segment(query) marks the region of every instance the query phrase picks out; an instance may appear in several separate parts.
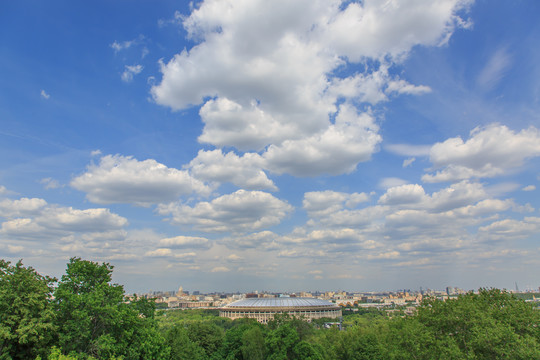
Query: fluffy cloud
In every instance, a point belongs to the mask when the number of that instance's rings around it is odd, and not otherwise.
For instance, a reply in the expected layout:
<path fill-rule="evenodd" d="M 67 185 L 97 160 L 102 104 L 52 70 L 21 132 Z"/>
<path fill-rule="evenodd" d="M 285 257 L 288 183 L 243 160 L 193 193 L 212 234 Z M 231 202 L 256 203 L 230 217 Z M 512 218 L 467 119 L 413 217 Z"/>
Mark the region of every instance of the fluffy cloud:
<path fill-rule="evenodd" d="M 328 13 L 328 27 L 324 34 L 326 44 L 336 49 L 337 52 L 347 57 L 352 61 L 358 61 L 366 57 L 378 58 L 387 55 L 395 57 L 401 55 L 417 44 L 432 45 L 445 44 L 455 27 L 467 26 L 460 17 L 456 15 L 457 11 L 468 5 L 472 1 L 431 1 L 413 0 L 408 1 L 390 2 L 366 1 L 361 3 L 351 2 L 343 11 Z M 333 6 L 340 6 L 342 1 L 334 1 Z"/>
<path fill-rule="evenodd" d="M 32 238 L 36 239 L 50 235 L 50 231 L 43 227 L 38 224 L 30 218 L 16 218 L 18 219 L 9 220 L 2 223 L 0 233 L 8 238 L 13 239 L 32 239 Z"/>
<path fill-rule="evenodd" d="M 91 242 L 95 243 L 96 242 L 103 243 L 107 244 L 108 242 L 115 241 L 122 241 L 127 238 L 128 233 L 123 229 L 119 229 L 115 230 L 108 230 L 100 232 L 89 232 L 81 234 L 80 238 L 85 242 Z"/>
<path fill-rule="evenodd" d="M 358 163 L 369 159 L 382 139 L 378 133 L 378 127 L 369 113 L 358 114 L 353 106 L 342 104 L 334 123 L 324 130 L 311 136 L 300 139 L 287 140 L 278 145 L 274 144 L 270 145 L 262 156 L 255 153 L 246 153 L 242 158 L 232 153 L 224 154 L 219 150 L 199 152 L 198 157 L 191 162 L 190 166 L 195 176 L 206 180 L 229 181 L 249 189 L 275 189 L 274 185 L 261 169 L 265 169 L 278 174 L 287 173 L 298 176 L 313 176 L 323 174 L 335 175 L 354 171 Z M 249 128 L 269 135 L 271 131 L 264 131 L 264 126 L 260 129 L 253 123 Z M 236 128 L 232 126 L 231 131 Z"/>
<path fill-rule="evenodd" d="M 290 258 L 294 259 L 299 258 L 309 258 L 313 259 L 322 258 L 330 258 L 330 255 L 322 250 L 301 249 L 295 250 L 297 249 L 286 249 L 288 250 L 283 250 L 279 252 L 277 256 L 283 258 Z"/>
<path fill-rule="evenodd" d="M 174 56 L 169 62 L 161 64 L 162 79 L 150 92 L 157 103 L 177 110 L 202 104 L 199 114 L 205 126 L 199 140 L 220 148 L 232 146 L 242 151 L 263 151 L 264 169 L 280 174 L 287 173 L 299 176 L 346 173 L 355 170 L 357 164 L 370 159 L 381 140 L 373 118 L 349 104 L 368 103 L 374 104 L 386 100 L 391 94 L 420 94 L 430 91 L 429 87 L 413 85 L 390 73 L 391 66 L 405 57 L 414 45 L 439 45 L 445 42 L 456 27 L 467 25 L 457 14 L 470 1 L 450 0 L 436 2 L 416 0 L 388 3 L 372 1 L 344 3 L 340 1 L 280 1 L 270 3 L 262 0 L 246 1 L 209 1 L 204 2 L 187 17 L 174 17 L 182 20 L 182 25 L 196 45 Z M 363 62 L 370 57 L 377 65 L 347 74 L 338 70 L 354 63 Z"/>
<path fill-rule="evenodd" d="M 400 253 L 397 251 L 387 251 L 389 252 L 385 252 L 373 254 L 369 254 L 367 257 L 368 260 L 376 260 L 385 259 L 383 260 L 391 259 L 395 259 L 400 257 Z"/>
<path fill-rule="evenodd" d="M 44 199 L 23 197 L 18 199 L 0 199 L 0 242 L 7 246 L 7 251 L 20 253 L 26 256 L 58 256 L 66 251 L 71 256 L 84 253 L 95 258 L 100 258 L 104 259 L 104 255 L 118 255 L 121 251 L 121 245 L 128 235 L 124 228 L 128 225 L 127 219 L 104 208 L 76 209 L 47 203 Z M 39 242 L 38 248 L 35 243 Z M 6 190 L 6 194 L 11 193 Z"/>
<path fill-rule="evenodd" d="M 475 177 L 479 178 L 486 177 L 492 177 L 504 174 L 512 169 L 522 166 L 527 158 L 540 156 L 540 131 L 533 127 L 516 132 L 503 125 L 492 124 L 484 128 L 476 128 L 471 132 L 468 140 L 464 141 L 459 137 L 449 139 L 443 142 L 433 145 L 430 152 L 430 159 L 433 164 L 434 168 L 443 168 L 434 174 L 427 174 L 422 177 L 423 181 L 430 182 L 455 181 Z"/>
<path fill-rule="evenodd" d="M 426 195 L 421 185 L 415 184 L 407 184 L 403 185 L 394 187 L 388 189 L 386 193 L 379 198 L 379 203 L 388 205 L 403 204 L 419 203 L 425 200 Z"/>
<path fill-rule="evenodd" d="M 328 254 L 358 254 L 358 260 L 382 261 L 386 259 L 414 257 L 423 252 L 428 252 L 434 256 L 440 253 L 475 247 L 477 236 L 488 232 L 487 229 L 480 231 L 475 228 L 499 218 L 508 210 L 519 210 L 512 199 L 492 199 L 482 185 L 474 182 L 463 181 L 430 193 L 419 184 L 408 184 L 392 187 L 379 197 L 377 205 L 357 201 L 346 206 L 347 200 L 357 194 L 349 194 L 329 191 L 305 193 L 303 206 L 311 218 L 303 229 L 298 228 L 291 234 L 277 238 L 281 257 L 297 257 L 322 251 Z M 531 217 L 527 218 L 529 228 L 533 228 Z"/>
<path fill-rule="evenodd" d="M 147 257 L 162 258 L 168 258 L 178 260 L 176 261 L 191 263 L 194 259 L 196 257 L 196 253 L 192 252 L 186 253 L 173 253 L 171 249 L 167 248 L 158 248 L 147 252 L 143 255 Z"/>
<path fill-rule="evenodd" d="M 205 151 L 201 150 L 196 158 L 192 160 L 188 166 L 194 177 L 206 181 L 213 181 L 222 183 L 226 182 L 230 182 L 242 188 L 250 190 L 260 190 L 264 189 L 273 190 L 277 190 L 276 186 L 266 175 L 262 170 L 263 160 L 258 154 L 248 153 L 241 157 L 231 152 L 224 154 L 221 150 Z"/>
<path fill-rule="evenodd" d="M 273 250 L 278 249 L 279 245 L 277 241 L 280 236 L 270 231 L 262 231 L 260 232 L 238 236 L 224 238 L 222 241 L 227 247 L 234 249 L 252 249 L 269 250 Z"/>
<path fill-rule="evenodd" d="M 80 210 L 69 207 L 49 206 L 43 201 L 33 201 L 38 205 L 32 207 L 29 212 L 27 206 L 22 212 L 20 207 L 12 207 L 10 213 L 4 213 L 3 216 L 9 219 L 1 224 L 0 235 L 13 239 L 36 239 L 47 240 L 79 234 L 79 238 L 87 242 L 92 242 L 100 240 L 122 239 L 125 235 L 122 228 L 128 224 L 127 219 L 111 212 L 109 209 L 99 208 Z M 42 200 L 40 199 L 28 199 L 24 198 L 18 203 L 28 205 L 27 200 Z M 16 204 L 17 200 L 11 202 Z M 22 215 L 26 217 L 18 217 Z"/>
<path fill-rule="evenodd" d="M 314 176 L 322 174 L 328 174 L 335 175 L 354 171 L 358 163 L 369 159 L 382 139 L 377 133 L 378 129 L 369 113 L 357 114 L 355 109 L 347 105 L 342 105 L 334 123 L 323 132 L 300 140 L 288 140 L 280 145 L 271 145 L 263 156 L 266 161 L 268 169 L 279 174 L 286 173 L 298 176 Z"/>
<path fill-rule="evenodd" d="M 172 252 L 170 249 L 166 248 L 157 248 L 157 249 L 149 251 L 145 253 L 145 256 L 150 257 L 165 257 L 172 256 Z"/>
<path fill-rule="evenodd" d="M 113 213 L 108 209 L 101 208 L 81 210 L 70 208 L 51 208 L 44 212 L 35 220 L 41 225 L 48 228 L 72 231 L 86 232 L 87 231 L 107 231 L 105 230 L 120 228 L 127 225 L 127 219 Z"/>
<path fill-rule="evenodd" d="M 430 88 L 426 86 L 416 86 L 396 77 L 392 77 L 389 73 L 389 65 L 383 62 L 376 71 L 366 74 L 358 74 L 345 78 L 333 78 L 331 84 L 328 89 L 328 93 L 338 98 L 346 98 L 357 99 L 362 102 L 373 104 L 373 105 L 388 100 L 389 95 L 398 94 L 420 95 L 431 92 Z"/>
<path fill-rule="evenodd" d="M 0 201 L 0 217 L 5 217 L 9 218 L 16 217 L 22 217 L 38 213 L 39 211 L 47 205 L 47 203 L 45 200 L 37 198 L 20 198 L 22 199 L 15 200 L 5 199 Z"/>
<path fill-rule="evenodd" d="M 374 225 L 376 221 L 382 217 L 388 212 L 388 208 L 384 206 L 371 206 L 366 208 L 356 209 L 344 209 L 329 214 L 320 218 L 315 217 L 315 218 L 309 220 L 307 224 L 311 226 L 347 227 L 364 228 L 370 227 Z"/>
<path fill-rule="evenodd" d="M 176 201 L 179 196 L 195 193 L 208 194 L 211 190 L 200 181 L 191 177 L 188 172 L 170 168 L 151 159 L 142 161 L 129 157 L 118 155 L 108 155 L 101 158 L 99 165 L 92 164 L 88 166 L 87 172 L 71 180 L 71 186 L 87 193 L 87 197 L 90 201 L 103 204 L 116 203 L 130 203 L 145 206 L 155 203 Z"/>
<path fill-rule="evenodd" d="M 235 254 L 232 254 L 226 257 L 227 261 L 234 262 L 240 262 L 244 260 L 244 258 Z"/>
<path fill-rule="evenodd" d="M 333 229 L 315 230 L 308 233 L 304 236 L 300 237 L 291 236 L 282 238 L 282 241 L 286 243 L 301 244 L 306 245 L 312 248 L 317 248 L 321 249 L 325 252 L 336 253 L 357 252 L 364 249 L 373 249 L 381 246 L 375 241 L 366 239 L 366 235 L 359 230 L 347 228 L 341 228 L 339 229 Z"/>
<path fill-rule="evenodd" d="M 540 232 L 540 217 L 526 217 L 522 220 L 506 219 L 494 222 L 488 225 L 479 228 L 479 235 L 481 239 L 488 240 L 500 240 L 507 241 L 527 237 Z"/>
<path fill-rule="evenodd" d="M 387 55 L 398 57 L 418 44 L 438 45 L 450 36 L 455 27 L 464 24 L 457 14 L 469 1 L 450 0 L 434 2 L 414 0 L 397 3 L 382 3 L 374 1 L 347 4 L 343 9 L 341 1 L 279 1 L 271 4 L 261 1 L 205 1 L 184 20 L 183 25 L 190 37 L 201 42 L 189 51 L 183 51 L 162 67 L 163 77 L 162 83 L 151 90 L 157 102 L 178 109 L 202 102 L 205 96 L 222 96 L 229 93 L 236 98 L 258 99 L 264 102 L 297 105 L 310 99 L 301 96 L 300 90 L 308 91 L 307 96 L 317 94 L 310 87 L 324 91 L 326 74 L 344 63 L 341 57 L 357 63 L 368 57 L 377 59 Z"/>
<path fill-rule="evenodd" d="M 369 200 L 369 195 L 362 193 L 357 193 L 347 194 L 347 193 L 331 191 L 327 190 L 328 191 L 310 192 L 304 193 L 303 207 L 311 217 L 322 217 L 328 214 L 335 212 L 344 208 L 344 206 L 353 208 L 358 204 Z"/>
<path fill-rule="evenodd" d="M 472 204 L 488 196 L 482 185 L 478 183 L 471 183 L 467 181 L 463 181 L 440 190 L 430 195 L 426 194 L 424 189 L 421 185 L 415 184 L 409 184 L 401 185 L 389 188 L 379 199 L 379 204 L 397 206 L 418 209 L 426 209 L 434 212 L 438 212 L 450 210 Z"/>
<path fill-rule="evenodd" d="M 170 248 L 195 248 L 208 249 L 211 245 L 209 240 L 205 238 L 201 237 L 179 236 L 171 238 L 164 238 L 159 241 L 159 245 Z"/>
<path fill-rule="evenodd" d="M 292 121 L 286 123 L 284 114 L 273 114 L 264 111 L 255 100 L 243 105 L 227 98 L 222 97 L 214 100 L 208 100 L 200 110 L 200 115 L 205 124 L 204 130 L 198 140 L 203 143 L 211 144 L 218 147 L 233 146 L 240 150 L 262 150 L 266 146 L 272 143 L 279 143 L 297 134 L 302 134 L 301 128 Z"/>
<path fill-rule="evenodd" d="M 500 213 L 509 210 L 513 205 L 512 200 L 486 199 L 473 204 L 454 208 L 444 211 L 436 211 L 438 203 L 428 203 L 428 209 L 408 208 L 390 208 L 382 220 L 382 226 L 378 229 L 382 235 L 387 237 L 397 244 L 399 249 L 410 251 L 416 249 L 432 250 L 462 247 L 474 244 L 475 227 L 498 217 Z"/>
<path fill-rule="evenodd" d="M 270 194 L 259 191 L 238 190 L 234 193 L 219 197 L 209 202 L 200 202 L 193 207 L 178 204 L 160 205 L 157 210 L 163 215 L 172 215 L 171 221 L 176 224 L 192 226 L 196 229 L 208 232 L 244 232 L 256 230 L 279 224 L 284 217 L 292 211 L 292 207 L 285 202 L 276 198 Z"/>
<path fill-rule="evenodd" d="M 471 183 L 467 181 L 462 181 L 462 182 L 454 184 L 450 186 L 432 194 L 429 206 L 433 211 L 439 212 L 451 210 L 473 204 L 480 200 L 487 198 L 488 196 L 482 185 L 478 183 Z"/>

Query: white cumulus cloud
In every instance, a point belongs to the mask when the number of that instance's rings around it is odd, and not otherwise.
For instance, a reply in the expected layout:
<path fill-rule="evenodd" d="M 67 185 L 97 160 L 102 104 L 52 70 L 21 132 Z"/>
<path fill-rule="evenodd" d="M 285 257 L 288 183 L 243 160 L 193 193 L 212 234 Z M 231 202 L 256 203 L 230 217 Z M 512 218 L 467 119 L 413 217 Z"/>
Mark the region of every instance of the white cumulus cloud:
<path fill-rule="evenodd" d="M 271 171 L 279 174 L 286 173 L 298 176 L 314 176 L 322 174 L 335 175 L 354 171 L 358 163 L 369 160 L 382 139 L 378 132 L 378 127 L 374 122 L 372 117 L 369 113 L 357 114 L 353 107 L 346 105 L 342 105 L 334 123 L 323 132 L 300 140 L 288 140 L 280 145 L 271 145 L 263 156 L 266 161 L 266 167 Z"/>
<path fill-rule="evenodd" d="M 37 240 L 46 242 L 57 241 L 61 238 L 66 238 L 74 239 L 76 234 L 78 239 L 88 242 L 116 240 L 125 238 L 123 227 L 128 225 L 127 219 L 104 208 L 78 209 L 47 204 L 43 199 L 33 199 L 24 198 L 17 200 L 1 201 L 1 216 L 8 219 L 1 224 L 0 237 L 5 236 L 10 239 Z"/>
<path fill-rule="evenodd" d="M 44 227 L 63 230 L 76 231 L 105 231 L 111 229 L 120 228 L 128 224 L 127 219 L 116 214 L 111 213 L 109 209 L 100 208 L 80 210 L 69 207 L 67 208 L 51 208 L 41 214 L 36 220 L 41 225 Z"/>
<path fill-rule="evenodd" d="M 170 168 L 151 159 L 140 161 L 131 157 L 116 155 L 106 155 L 101 158 L 98 165 L 94 164 L 89 165 L 85 173 L 74 178 L 71 182 L 71 186 L 87 193 L 87 197 L 90 201 L 103 204 L 116 203 L 131 203 L 144 206 L 156 203 L 176 201 L 179 196 L 195 193 L 208 194 L 211 190 L 200 181 L 195 179 L 186 171 Z"/>
<path fill-rule="evenodd" d="M 308 192 L 304 194 L 303 207 L 311 217 L 322 217 L 326 215 L 343 209 L 344 207 L 353 208 L 360 203 L 365 202 L 369 200 L 369 195 L 364 193 L 353 193 L 351 194 L 326 190 L 327 191 Z"/>
<path fill-rule="evenodd" d="M 11 218 L 16 217 L 22 217 L 38 213 L 42 209 L 48 204 L 44 199 L 36 198 L 20 198 L 22 199 L 15 200 L 5 199 L 0 201 L 0 217 L 7 217 Z"/>
<path fill-rule="evenodd" d="M 525 217 L 523 220 L 507 219 L 496 221 L 488 225 L 479 228 L 480 237 L 485 240 L 499 240 L 508 241 L 522 238 L 537 234 L 540 232 L 540 217 Z"/>
<path fill-rule="evenodd" d="M 193 159 L 187 167 L 196 178 L 206 181 L 213 181 L 221 183 L 228 182 L 232 183 L 242 188 L 250 190 L 278 190 L 262 169 L 264 161 L 258 154 L 251 153 L 247 153 L 243 156 L 239 156 L 232 152 L 225 154 L 220 150 L 207 151 L 201 150 L 195 159 Z"/>
<path fill-rule="evenodd" d="M 442 168 L 434 174 L 425 174 L 421 179 L 426 182 L 454 181 L 472 178 L 492 177 L 502 175 L 508 171 L 522 166 L 528 158 L 540 156 L 540 131 L 534 127 L 515 132 L 506 126 L 497 124 L 492 124 L 482 128 L 475 128 L 470 134 L 469 139 L 465 141 L 459 137 L 451 138 L 443 142 L 433 145 L 430 152 L 430 158 L 434 168 Z"/>
<path fill-rule="evenodd" d="M 208 239 L 201 237 L 179 236 L 174 237 L 161 239 L 159 242 L 159 245 L 170 248 L 198 248 L 207 249 L 212 245 Z"/>
<path fill-rule="evenodd" d="M 196 45 L 177 54 L 167 62 L 161 62 L 162 80 L 150 89 L 156 103 L 178 110 L 201 105 L 199 113 L 204 125 L 199 141 L 221 148 L 232 147 L 242 151 L 258 151 L 266 162 L 263 168 L 278 174 L 287 173 L 297 176 L 336 175 L 354 171 L 358 163 L 369 160 L 381 140 L 375 120 L 359 103 L 375 104 L 387 100 L 388 96 L 403 94 L 419 95 L 431 91 L 427 86 L 411 84 L 397 75 L 390 75 L 389 68 L 403 59 L 415 45 L 441 45 L 450 37 L 455 28 L 468 25 L 457 14 L 471 2 L 460 0 L 431 1 L 417 0 L 384 3 L 376 1 L 353 2 L 310 0 L 266 2 L 262 0 L 240 1 L 208 1 L 203 2 L 187 16 L 176 16 Z M 347 73 L 335 71 L 362 62 L 371 58 L 378 65 Z"/>
<path fill-rule="evenodd" d="M 201 202 L 192 207 L 180 204 L 159 205 L 158 210 L 161 215 L 171 215 L 171 221 L 176 224 L 188 226 L 192 226 L 196 229 L 208 232 L 244 232 L 258 230 L 279 224 L 284 217 L 292 211 L 292 206 L 268 193 L 257 191 L 238 190 L 234 193 L 216 198 L 209 202 Z"/>
<path fill-rule="evenodd" d="M 235 249 L 250 249 L 269 250 L 276 249 L 280 245 L 276 242 L 280 236 L 270 231 L 266 230 L 261 232 L 253 233 L 245 235 L 239 235 L 223 239 L 223 242 L 227 247 Z"/>
<path fill-rule="evenodd" d="M 388 205 L 403 204 L 419 203 L 425 200 L 426 195 L 424 191 L 423 187 L 417 184 L 406 184 L 389 188 L 385 194 L 380 197 L 379 203 Z"/>

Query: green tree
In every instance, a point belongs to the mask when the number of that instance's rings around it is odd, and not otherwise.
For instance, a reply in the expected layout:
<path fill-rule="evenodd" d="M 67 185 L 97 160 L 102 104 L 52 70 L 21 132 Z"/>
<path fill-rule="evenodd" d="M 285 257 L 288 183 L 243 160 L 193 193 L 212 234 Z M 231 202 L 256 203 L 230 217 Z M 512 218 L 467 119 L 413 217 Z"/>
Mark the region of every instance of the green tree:
<path fill-rule="evenodd" d="M 388 352 L 387 358 L 404 359 L 412 358 L 419 359 L 432 359 L 434 355 L 446 359 L 540 359 L 540 331 L 538 325 L 540 321 L 540 313 L 534 310 L 532 306 L 503 291 L 496 289 L 481 289 L 477 294 L 471 293 L 461 295 L 455 300 L 442 301 L 435 299 L 428 299 L 419 307 L 417 316 L 396 320 L 390 322 L 386 348 Z"/>
<path fill-rule="evenodd" d="M 267 359 L 272 360 L 292 359 L 295 355 L 293 350 L 300 341 L 298 334 L 294 327 L 289 323 L 285 323 L 269 332 L 265 340 L 265 343 L 267 351 Z"/>
<path fill-rule="evenodd" d="M 203 349 L 207 359 L 215 357 L 220 358 L 220 351 L 224 338 L 224 333 L 223 329 L 212 323 L 208 322 L 195 322 L 188 325 L 187 329 L 190 340 L 195 343 Z"/>
<path fill-rule="evenodd" d="M 54 292 L 57 315 L 58 333 L 58 343 L 63 353 L 68 354 L 73 354 L 81 358 L 92 356 L 99 359 L 107 359 L 119 356 L 129 359 L 159 359 L 168 357 L 168 349 L 157 329 L 157 324 L 154 318 L 154 304 L 144 299 L 137 299 L 130 303 L 125 302 L 123 286 L 116 284 L 111 284 L 112 271 L 113 267 L 107 263 L 100 264 L 78 258 L 72 258 L 67 266 L 66 274 L 62 278 Z"/>
<path fill-rule="evenodd" d="M 273 330 L 274 330 L 285 324 L 289 324 L 293 328 L 295 329 L 298 335 L 300 340 L 305 340 L 309 338 L 313 334 L 314 330 L 313 326 L 302 318 L 295 317 L 285 313 L 282 314 L 276 314 L 273 319 L 268 323 L 268 327 Z"/>
<path fill-rule="evenodd" d="M 241 352 L 244 360 L 263 360 L 265 352 L 265 342 L 264 335 L 263 331 L 260 326 L 255 326 L 248 329 L 243 333 L 242 338 Z"/>
<path fill-rule="evenodd" d="M 247 318 L 242 318 L 232 321 L 233 326 L 226 330 L 224 340 L 221 349 L 222 359 L 231 360 L 235 359 L 239 360 L 246 359 L 260 359 L 264 358 L 264 337 L 262 329 L 263 325 L 257 322 L 256 320 Z"/>
<path fill-rule="evenodd" d="M 418 321 L 415 316 L 410 318 L 396 318 L 387 322 L 388 327 L 383 327 L 381 342 L 383 346 L 381 350 L 385 356 L 381 358 L 390 359 L 464 359 L 463 355 L 456 345 L 454 340 L 451 336 L 438 339 L 434 336 L 432 329 L 428 328 Z"/>
<path fill-rule="evenodd" d="M 320 329 L 314 333 L 312 340 L 314 343 L 320 347 L 319 351 L 323 356 L 324 359 L 334 360 L 339 358 L 337 350 L 341 341 L 341 337 L 344 331 L 340 331 L 335 327 L 333 327 L 329 329 Z"/>
<path fill-rule="evenodd" d="M 323 360 L 322 356 L 319 352 L 317 347 L 305 341 L 301 340 L 301 341 L 297 343 L 294 347 L 292 352 L 293 354 L 289 359 L 310 360 Z"/>
<path fill-rule="evenodd" d="M 49 301 L 52 293 L 53 285 L 56 279 L 40 275 L 32 267 L 24 267 L 20 260 L 15 266 L 4 260 L 0 260 L 0 359 L 31 359 L 41 355 L 45 355 L 47 349 L 50 345 L 56 330 L 54 323 L 54 313 Z"/>
<path fill-rule="evenodd" d="M 371 328 L 359 327 L 352 327 L 343 332 L 340 333 L 340 338 L 336 348 L 338 354 L 337 359 L 365 360 L 373 360 L 383 358 L 381 345 L 379 340 L 380 336 L 375 327 Z"/>
<path fill-rule="evenodd" d="M 229 360 L 242 360 L 243 356 L 241 351 L 243 334 L 250 326 L 244 322 L 236 324 L 225 332 L 223 344 L 221 350 L 223 358 Z M 240 320 L 245 320 L 243 319 L 237 319 Z"/>
<path fill-rule="evenodd" d="M 205 350 L 189 338 L 187 329 L 181 324 L 169 328 L 165 336 L 167 345 L 170 347 L 170 360 L 202 360 L 206 358 Z"/>
<path fill-rule="evenodd" d="M 540 314 L 529 304 L 517 299 L 513 295 L 497 289 L 480 289 L 479 294 L 470 293 L 459 296 L 457 300 L 442 301 L 430 299 L 418 311 L 418 321 L 430 329 L 437 340 L 442 342 L 447 337 L 451 337 L 462 352 L 468 356 L 473 356 L 480 359 L 491 359 L 502 358 L 525 359 L 540 358 L 540 335 L 538 327 L 540 323 Z"/>

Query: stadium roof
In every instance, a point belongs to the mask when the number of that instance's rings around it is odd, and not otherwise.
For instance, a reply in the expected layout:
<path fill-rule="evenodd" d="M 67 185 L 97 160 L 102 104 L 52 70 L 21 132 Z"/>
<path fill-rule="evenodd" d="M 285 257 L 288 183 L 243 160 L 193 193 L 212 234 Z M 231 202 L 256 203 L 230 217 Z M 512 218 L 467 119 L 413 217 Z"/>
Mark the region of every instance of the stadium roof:
<path fill-rule="evenodd" d="M 229 308 L 242 307 L 242 308 L 249 307 L 259 307 L 263 308 L 276 307 L 288 307 L 286 308 L 295 307 L 335 307 L 335 304 L 325 300 L 312 298 L 281 297 L 283 298 L 249 298 L 237 301 L 227 305 L 225 307 Z"/>

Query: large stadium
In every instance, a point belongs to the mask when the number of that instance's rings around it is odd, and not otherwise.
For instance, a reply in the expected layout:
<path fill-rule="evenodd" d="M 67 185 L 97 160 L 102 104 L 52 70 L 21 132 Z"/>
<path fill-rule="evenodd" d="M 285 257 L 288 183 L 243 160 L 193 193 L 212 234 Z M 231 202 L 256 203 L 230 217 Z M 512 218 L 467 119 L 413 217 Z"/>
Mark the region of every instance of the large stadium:
<path fill-rule="evenodd" d="M 231 303 L 225 306 L 220 309 L 220 316 L 232 319 L 245 318 L 251 318 L 255 319 L 259 322 L 265 324 L 274 319 L 275 314 L 281 314 L 286 313 L 292 316 L 301 317 L 309 321 L 313 319 L 326 318 L 337 318 L 342 316 L 341 308 L 335 304 L 324 300 L 312 298 L 248 298 Z"/>

